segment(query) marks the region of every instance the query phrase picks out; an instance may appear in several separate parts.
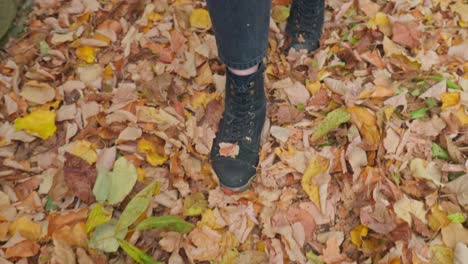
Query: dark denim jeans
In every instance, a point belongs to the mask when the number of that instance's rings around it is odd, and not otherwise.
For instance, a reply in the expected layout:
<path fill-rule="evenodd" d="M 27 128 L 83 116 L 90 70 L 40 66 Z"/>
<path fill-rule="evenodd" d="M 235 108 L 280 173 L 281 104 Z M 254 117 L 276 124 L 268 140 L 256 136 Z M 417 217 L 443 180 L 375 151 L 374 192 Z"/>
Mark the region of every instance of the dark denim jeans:
<path fill-rule="evenodd" d="M 271 0 L 207 0 L 208 8 L 213 25 L 217 44 L 219 57 L 228 67 L 236 69 L 246 69 L 260 63 L 266 55 L 268 44 L 269 24 L 270 18 Z"/>

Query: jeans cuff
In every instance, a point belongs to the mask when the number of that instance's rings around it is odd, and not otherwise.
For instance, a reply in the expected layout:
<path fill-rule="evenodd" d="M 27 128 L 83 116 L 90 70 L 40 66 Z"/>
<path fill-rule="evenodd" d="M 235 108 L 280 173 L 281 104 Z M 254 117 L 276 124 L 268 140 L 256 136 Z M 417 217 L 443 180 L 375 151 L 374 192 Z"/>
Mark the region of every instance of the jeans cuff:
<path fill-rule="evenodd" d="M 236 62 L 225 59 L 220 53 L 219 56 L 219 57 L 224 64 L 228 67 L 234 69 L 242 70 L 250 68 L 256 65 L 261 63 L 266 55 L 267 50 L 264 50 L 261 55 L 255 58 L 245 62 Z"/>

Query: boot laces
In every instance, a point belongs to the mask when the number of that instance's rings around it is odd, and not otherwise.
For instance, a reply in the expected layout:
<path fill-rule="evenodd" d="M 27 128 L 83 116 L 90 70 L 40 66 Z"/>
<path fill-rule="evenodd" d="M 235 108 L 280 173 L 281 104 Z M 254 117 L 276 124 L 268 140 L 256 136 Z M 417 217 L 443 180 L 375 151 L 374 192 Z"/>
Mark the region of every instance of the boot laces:
<path fill-rule="evenodd" d="M 227 122 L 227 140 L 231 142 L 238 142 L 245 138 L 252 138 L 254 125 L 254 120 L 256 116 L 254 102 L 255 104 L 255 93 L 253 89 L 253 83 L 251 83 L 250 87 L 237 87 L 231 90 L 232 102 L 229 107 L 231 107 L 230 111 L 233 115 L 228 115 Z"/>

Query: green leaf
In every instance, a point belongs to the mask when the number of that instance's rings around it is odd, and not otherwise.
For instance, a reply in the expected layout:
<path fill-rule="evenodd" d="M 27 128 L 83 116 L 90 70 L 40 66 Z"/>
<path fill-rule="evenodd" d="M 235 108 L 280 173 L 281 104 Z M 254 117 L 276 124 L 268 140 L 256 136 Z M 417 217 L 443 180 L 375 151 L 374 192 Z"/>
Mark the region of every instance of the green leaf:
<path fill-rule="evenodd" d="M 96 181 L 93 187 L 93 193 L 96 198 L 97 201 L 101 203 L 105 202 L 109 194 L 110 188 L 110 181 L 111 181 L 110 177 L 110 173 L 103 169 L 98 167 L 97 170 L 98 174 L 96 180 Z"/>
<path fill-rule="evenodd" d="M 136 230 L 143 230 L 147 229 L 156 228 L 163 229 L 169 231 L 173 231 L 185 234 L 189 233 L 193 229 L 194 225 L 192 223 L 188 222 L 177 216 L 169 215 L 165 215 L 167 216 L 153 217 L 147 218 L 137 225 Z"/>
<path fill-rule="evenodd" d="M 432 143 L 431 152 L 432 150 L 432 157 L 434 158 L 438 158 L 446 160 L 450 160 L 450 158 L 447 152 L 442 147 L 435 143 Z"/>
<path fill-rule="evenodd" d="M 194 194 L 186 196 L 184 200 L 183 214 L 186 216 L 194 216 L 201 215 L 208 207 L 208 203 L 205 199 L 203 193 L 199 192 Z"/>
<path fill-rule="evenodd" d="M 434 98 L 428 98 L 424 100 L 424 104 L 429 108 L 433 108 L 437 106 L 438 105 L 438 101 Z"/>
<path fill-rule="evenodd" d="M 464 175 L 466 173 L 463 171 L 459 171 L 457 172 L 450 172 L 448 173 L 448 177 L 449 181 L 452 181 Z"/>
<path fill-rule="evenodd" d="M 465 218 L 463 214 L 458 212 L 456 213 L 452 213 L 447 216 L 450 221 L 454 223 L 460 223 L 460 224 L 464 223 L 466 219 Z"/>
<path fill-rule="evenodd" d="M 420 89 L 415 89 L 413 90 L 409 93 L 413 96 L 415 96 L 415 97 L 420 95 L 421 93 Z"/>
<path fill-rule="evenodd" d="M 338 126 L 349 121 L 351 117 L 351 116 L 345 109 L 341 108 L 340 108 L 328 113 L 324 120 L 323 119 L 314 132 L 311 138 L 313 142 L 329 133 L 330 131 L 340 127 Z"/>
<path fill-rule="evenodd" d="M 47 201 L 44 208 L 49 211 L 55 210 L 59 208 L 58 206 L 54 204 L 53 200 L 49 197 L 47 197 Z"/>
<path fill-rule="evenodd" d="M 304 111 L 305 109 L 305 107 L 303 103 L 298 103 L 296 106 L 296 108 L 300 111 Z"/>
<path fill-rule="evenodd" d="M 89 247 L 100 250 L 106 252 L 117 252 L 119 245 L 117 239 L 124 239 L 127 232 L 127 228 L 123 229 L 116 233 L 116 229 L 117 219 L 112 219 L 103 225 L 97 226 L 91 237 L 89 241 Z"/>
<path fill-rule="evenodd" d="M 103 208 L 101 204 L 97 203 L 93 207 L 90 213 L 86 222 L 86 232 L 88 233 L 94 229 L 94 228 L 103 224 L 111 220 L 112 214 L 112 213 L 107 211 Z"/>
<path fill-rule="evenodd" d="M 121 239 L 118 239 L 118 243 L 123 250 L 136 262 L 140 264 L 162 264 L 162 262 L 157 261 L 143 252 L 143 251 L 138 248 L 125 240 Z"/>
<path fill-rule="evenodd" d="M 17 8 L 16 4 L 14 0 L 3 0 L 1 1 L 0 2 L 0 39 L 6 34 L 15 18 L 17 12 Z"/>
<path fill-rule="evenodd" d="M 353 45 L 357 44 L 359 41 L 360 40 L 354 37 L 351 37 L 351 39 L 349 41 L 350 44 Z"/>
<path fill-rule="evenodd" d="M 46 41 L 40 41 L 39 44 L 39 50 L 42 56 L 43 55 L 47 55 L 49 54 L 49 50 L 50 48 Z"/>
<path fill-rule="evenodd" d="M 458 85 L 451 80 L 446 80 L 447 87 L 449 88 L 458 90 L 462 90 L 461 86 Z M 435 76 L 431 75 L 433 76 L 429 76 L 429 78 L 433 79 L 439 82 L 445 79 L 446 78 L 444 78 L 440 76 Z"/>
<path fill-rule="evenodd" d="M 311 262 L 315 264 L 323 264 L 325 263 L 321 261 L 318 256 L 311 251 L 308 251 L 306 254 L 307 259 Z"/>
<path fill-rule="evenodd" d="M 137 220 L 139 216 L 143 213 L 149 205 L 155 189 L 157 181 L 155 181 L 147 186 L 142 190 L 134 197 L 132 199 L 128 204 L 122 213 L 118 221 L 117 226 L 117 230 L 128 227 Z"/>
<path fill-rule="evenodd" d="M 410 115 L 413 119 L 417 119 L 425 117 L 426 113 L 429 109 L 429 108 L 425 107 L 427 108 L 422 108 L 411 112 L 409 113 Z"/>
<path fill-rule="evenodd" d="M 93 193 L 99 202 L 104 202 L 106 199 L 109 204 L 113 205 L 121 202 L 130 192 L 133 188 L 136 182 L 137 178 L 137 171 L 134 165 L 123 157 L 119 157 L 114 164 L 113 172 L 106 173 L 103 169 L 98 168 L 98 175 L 95 184 L 93 188 Z"/>

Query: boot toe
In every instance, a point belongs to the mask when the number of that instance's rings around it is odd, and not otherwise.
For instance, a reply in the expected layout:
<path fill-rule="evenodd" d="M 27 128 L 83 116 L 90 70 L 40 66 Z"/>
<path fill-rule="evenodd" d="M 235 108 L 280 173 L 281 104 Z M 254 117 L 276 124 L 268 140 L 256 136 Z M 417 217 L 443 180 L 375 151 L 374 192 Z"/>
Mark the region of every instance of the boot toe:
<path fill-rule="evenodd" d="M 255 176 L 256 172 L 256 168 L 246 163 L 241 160 L 225 157 L 218 157 L 212 161 L 212 166 L 214 170 L 217 175 L 220 182 L 223 187 L 230 189 L 234 191 L 242 191 L 248 187 L 251 179 Z"/>

